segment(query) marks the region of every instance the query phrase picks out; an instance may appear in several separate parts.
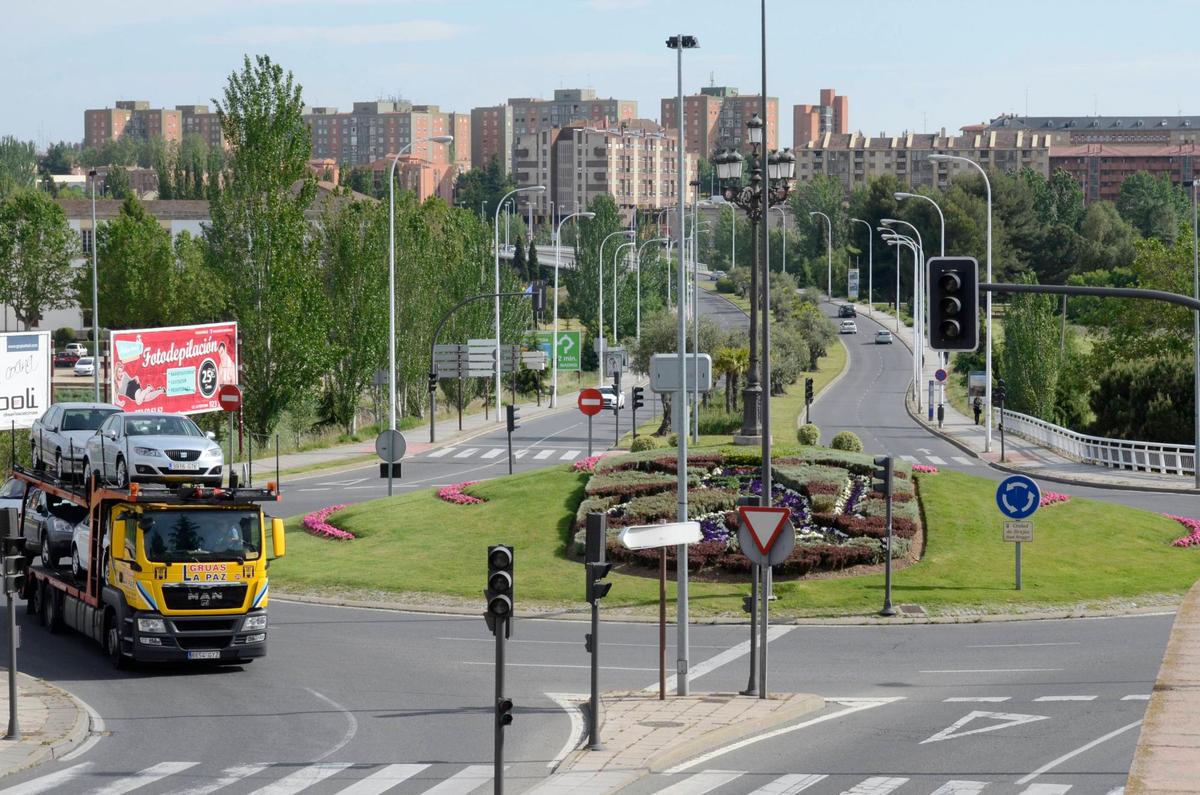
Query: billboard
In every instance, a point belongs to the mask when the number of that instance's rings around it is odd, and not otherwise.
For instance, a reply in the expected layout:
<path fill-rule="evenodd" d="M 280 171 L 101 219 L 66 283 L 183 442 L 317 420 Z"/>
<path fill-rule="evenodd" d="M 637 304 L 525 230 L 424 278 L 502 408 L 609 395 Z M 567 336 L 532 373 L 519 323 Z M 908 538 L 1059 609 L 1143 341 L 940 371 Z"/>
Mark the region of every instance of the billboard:
<path fill-rule="evenodd" d="M 126 411 L 160 412 L 186 414 L 195 414 L 221 410 L 217 394 L 221 385 L 238 383 L 237 326 L 235 322 L 150 329 L 111 331 L 111 375 L 110 392 L 113 402 Z"/>
<path fill-rule="evenodd" d="M 859 296 L 860 283 L 859 276 L 859 269 L 857 267 L 848 269 L 848 300 L 852 301 L 856 301 Z"/>
<path fill-rule="evenodd" d="M 50 332 L 20 332 L 16 333 L 0 333 L 0 431 L 14 428 L 29 428 L 51 403 L 52 347 Z"/>

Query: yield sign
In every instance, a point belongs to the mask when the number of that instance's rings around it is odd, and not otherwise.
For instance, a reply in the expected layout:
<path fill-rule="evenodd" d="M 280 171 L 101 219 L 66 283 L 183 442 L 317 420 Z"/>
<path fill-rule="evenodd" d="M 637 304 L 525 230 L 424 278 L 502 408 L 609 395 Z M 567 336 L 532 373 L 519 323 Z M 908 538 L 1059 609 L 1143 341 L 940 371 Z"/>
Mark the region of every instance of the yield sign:
<path fill-rule="evenodd" d="M 1025 714 L 973 711 L 968 714 L 947 728 L 933 735 L 919 744 L 924 744 L 1007 728 L 1046 719 L 1049 716 L 1031 715 Z M 977 718 L 997 721 L 996 723 L 965 731 L 958 731 L 963 727 Z"/>
<path fill-rule="evenodd" d="M 771 549 L 790 516 L 790 510 L 784 507 L 740 506 L 738 510 L 745 526 L 758 549 L 764 556 L 769 554 Z"/>

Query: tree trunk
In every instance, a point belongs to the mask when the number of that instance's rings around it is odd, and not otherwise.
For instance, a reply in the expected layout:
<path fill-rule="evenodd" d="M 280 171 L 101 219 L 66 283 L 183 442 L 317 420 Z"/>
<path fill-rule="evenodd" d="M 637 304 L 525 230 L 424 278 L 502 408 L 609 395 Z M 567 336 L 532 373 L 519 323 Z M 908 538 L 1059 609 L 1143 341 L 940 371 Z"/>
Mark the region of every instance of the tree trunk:
<path fill-rule="evenodd" d="M 659 429 L 655 433 L 656 436 L 664 436 L 670 433 L 671 427 L 671 393 L 663 393 L 661 396 L 661 401 L 663 408 L 663 414 Z"/>

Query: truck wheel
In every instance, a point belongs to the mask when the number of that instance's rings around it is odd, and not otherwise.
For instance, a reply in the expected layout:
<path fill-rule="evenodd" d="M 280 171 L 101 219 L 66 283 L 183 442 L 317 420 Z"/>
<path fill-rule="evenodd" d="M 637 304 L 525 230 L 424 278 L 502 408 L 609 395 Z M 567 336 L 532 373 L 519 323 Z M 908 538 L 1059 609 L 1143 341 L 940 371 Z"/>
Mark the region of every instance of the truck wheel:
<path fill-rule="evenodd" d="M 27 614 L 32 616 L 39 615 L 40 611 L 40 604 L 41 590 L 34 580 L 34 585 L 28 589 L 27 599 L 26 604 Z"/>
<path fill-rule="evenodd" d="M 58 633 L 62 627 L 62 620 L 57 595 L 52 588 L 47 587 L 43 589 L 40 601 L 42 624 L 52 634 Z"/>
<path fill-rule="evenodd" d="M 105 652 L 114 668 L 120 670 L 129 668 L 129 660 L 123 653 L 121 647 L 121 641 L 118 622 L 115 616 L 111 610 L 106 613 L 105 626 Z"/>

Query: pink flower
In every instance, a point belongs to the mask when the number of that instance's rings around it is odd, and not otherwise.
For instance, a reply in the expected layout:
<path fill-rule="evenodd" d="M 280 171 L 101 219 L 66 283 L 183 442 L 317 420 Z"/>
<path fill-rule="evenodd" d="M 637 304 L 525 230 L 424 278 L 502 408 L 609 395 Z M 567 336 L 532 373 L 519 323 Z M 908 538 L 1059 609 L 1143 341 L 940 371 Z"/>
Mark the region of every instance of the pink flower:
<path fill-rule="evenodd" d="M 1042 491 L 1039 507 L 1046 507 L 1054 504 L 1068 501 L 1070 499 L 1069 495 L 1050 491 Z"/>
<path fill-rule="evenodd" d="M 438 498 L 451 503 L 460 505 L 479 504 L 486 502 L 484 499 L 465 493 L 464 489 L 478 482 L 476 481 L 469 481 L 450 485 L 439 489 L 437 494 Z"/>
<path fill-rule="evenodd" d="M 573 465 L 573 470 L 577 472 L 593 472 L 596 464 L 602 456 L 600 455 L 597 455 L 575 461 Z"/>
<path fill-rule="evenodd" d="M 339 540 L 353 540 L 356 536 L 346 531 L 342 530 L 331 524 L 327 520 L 331 514 L 348 506 L 343 504 L 326 507 L 305 516 L 301 523 L 303 527 L 314 535 Z"/>
<path fill-rule="evenodd" d="M 938 470 L 936 466 L 919 464 L 912 464 L 912 471 L 918 473 L 933 474 L 937 474 Z"/>
<path fill-rule="evenodd" d="M 1188 535 L 1175 540 L 1172 545 L 1178 547 L 1188 547 L 1195 546 L 1200 547 L 1200 519 L 1190 518 L 1168 514 L 1163 515 L 1180 523 L 1189 530 Z"/>

